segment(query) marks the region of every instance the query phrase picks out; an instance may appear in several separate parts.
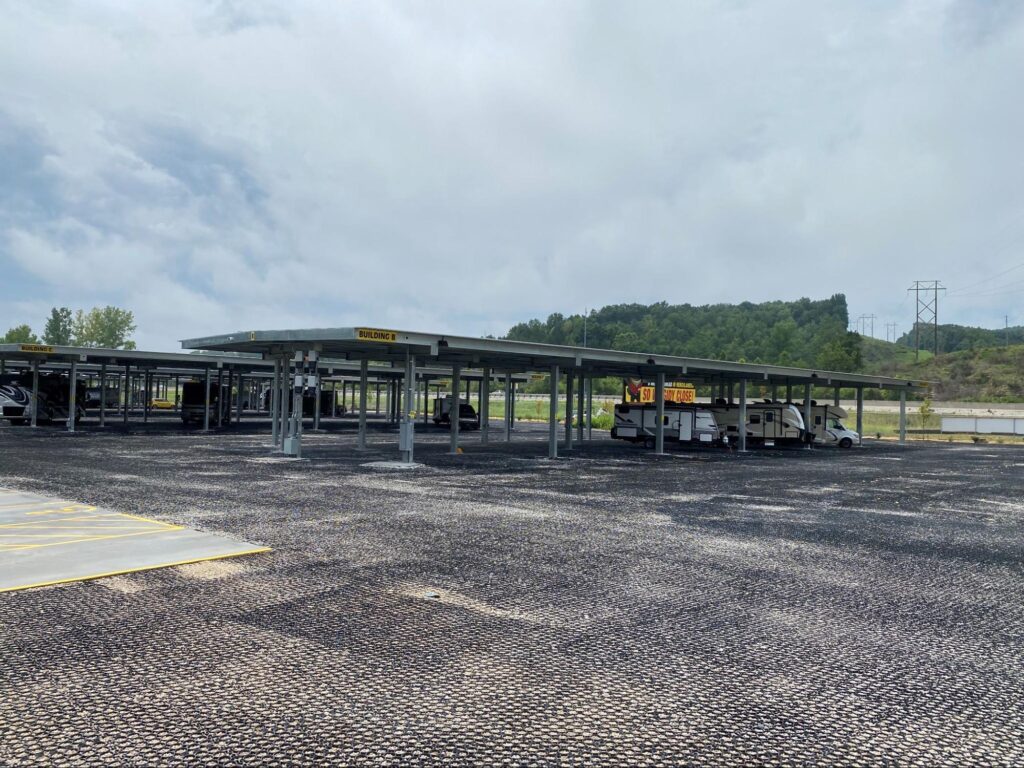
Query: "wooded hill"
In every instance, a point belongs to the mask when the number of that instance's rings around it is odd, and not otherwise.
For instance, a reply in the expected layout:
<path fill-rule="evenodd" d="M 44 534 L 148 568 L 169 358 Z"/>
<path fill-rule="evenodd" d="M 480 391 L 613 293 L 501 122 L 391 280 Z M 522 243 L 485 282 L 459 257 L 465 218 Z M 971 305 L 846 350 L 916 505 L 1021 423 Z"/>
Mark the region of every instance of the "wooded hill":
<path fill-rule="evenodd" d="M 610 305 L 590 312 L 586 319 L 586 345 L 597 348 L 636 351 L 745 362 L 758 362 L 842 371 L 855 371 L 861 368 L 859 335 L 848 332 L 848 311 L 845 296 L 839 293 L 826 300 L 815 301 L 805 298 L 789 302 L 782 301 L 694 306 L 689 304 L 671 305 L 664 302 L 651 305 L 633 304 Z M 549 316 L 546 321 L 535 319 L 515 326 L 506 334 L 508 339 L 542 343 L 580 345 L 584 344 L 584 319 L 582 315 L 565 316 L 557 313 Z"/>
<path fill-rule="evenodd" d="M 613 305 L 589 312 L 586 325 L 587 346 L 715 359 L 787 365 L 872 374 L 938 382 L 932 393 L 933 399 L 986 402 L 1024 401 L 1024 342 L 1003 347 L 1004 332 L 956 325 L 939 326 L 940 349 L 961 348 L 937 357 L 923 349 L 916 361 L 910 333 L 894 344 L 848 332 L 848 312 L 845 297 L 839 293 L 827 300 L 706 305 L 633 304 Z M 583 315 L 551 314 L 546 321 L 534 320 L 514 326 L 507 335 L 508 339 L 557 344 L 583 345 L 584 330 Z M 1024 329 L 1011 327 L 1009 338 L 1024 341 Z M 614 394 L 621 382 L 602 382 L 602 389 Z M 896 396 L 870 391 L 868 397 Z M 536 391 L 546 391 L 546 384 L 537 383 Z M 931 345 L 932 335 L 921 339 Z"/>
<path fill-rule="evenodd" d="M 862 345 L 865 372 L 911 379 L 921 379 L 936 382 L 932 392 L 932 399 L 946 401 L 989 402 L 1024 402 L 1024 344 L 970 349 L 936 356 L 922 350 L 920 362 L 915 362 L 915 352 L 902 345 L 864 338 Z"/>
<path fill-rule="evenodd" d="M 1024 344 L 1024 326 L 1017 326 L 1001 329 L 991 329 L 953 324 L 940 324 L 937 329 L 939 350 L 941 354 L 963 351 L 971 349 L 992 348 L 1009 344 Z M 920 344 L 923 349 L 934 350 L 935 328 L 927 324 L 920 324 Z M 896 343 L 910 349 L 915 349 L 915 329 L 913 329 L 899 338 Z"/>

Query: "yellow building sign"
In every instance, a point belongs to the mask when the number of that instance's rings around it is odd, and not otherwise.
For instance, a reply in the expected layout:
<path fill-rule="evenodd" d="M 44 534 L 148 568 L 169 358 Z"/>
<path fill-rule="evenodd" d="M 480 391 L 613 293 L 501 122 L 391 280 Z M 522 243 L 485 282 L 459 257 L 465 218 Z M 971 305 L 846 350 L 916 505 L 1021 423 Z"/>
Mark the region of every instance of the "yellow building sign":
<path fill-rule="evenodd" d="M 626 379 L 625 398 L 626 402 L 646 404 L 655 402 L 655 386 L 644 383 L 637 379 Z M 696 399 L 696 390 L 692 384 L 682 383 L 676 383 L 665 386 L 664 393 L 665 402 L 681 404 L 693 404 Z"/>
<path fill-rule="evenodd" d="M 364 328 L 356 328 L 356 340 L 372 342 L 395 343 L 397 340 L 397 332 L 388 330 Z"/>
<path fill-rule="evenodd" d="M 53 353 L 55 350 L 53 346 L 34 344 L 20 344 L 20 351 L 24 352 L 45 353 Z"/>

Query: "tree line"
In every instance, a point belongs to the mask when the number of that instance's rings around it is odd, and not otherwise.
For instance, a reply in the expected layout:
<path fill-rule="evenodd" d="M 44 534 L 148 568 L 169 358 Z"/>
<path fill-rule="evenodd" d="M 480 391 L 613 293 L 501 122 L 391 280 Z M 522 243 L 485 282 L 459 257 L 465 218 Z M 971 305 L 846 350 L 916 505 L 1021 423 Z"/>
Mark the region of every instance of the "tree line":
<path fill-rule="evenodd" d="M 67 307 L 53 307 L 45 323 L 41 338 L 37 336 L 29 324 L 22 324 L 9 329 L 0 341 L 4 343 L 43 344 L 58 346 L 75 346 L 117 349 L 135 349 L 135 342 L 130 338 L 136 330 L 133 312 L 112 306 L 91 308 L 88 312 L 81 309 L 74 311 Z"/>
<path fill-rule="evenodd" d="M 845 295 L 837 294 L 828 299 L 813 301 L 807 298 L 791 301 L 694 306 L 689 304 L 618 304 L 591 311 L 586 316 L 553 314 L 545 320 L 535 319 L 512 326 L 506 339 L 578 346 L 584 344 L 584 324 L 587 346 L 591 347 L 743 362 L 751 362 L 849 372 L 862 370 L 860 335 L 847 330 L 849 315 Z"/>
<path fill-rule="evenodd" d="M 1024 326 L 1015 326 L 999 329 L 991 329 L 953 324 L 940 324 L 937 329 L 938 333 L 938 347 L 941 354 L 1018 344 L 1024 344 Z M 921 349 L 935 352 L 935 328 L 931 323 L 914 324 L 911 330 L 900 337 L 896 343 L 911 349 L 915 348 L 916 333 L 919 329 Z"/>

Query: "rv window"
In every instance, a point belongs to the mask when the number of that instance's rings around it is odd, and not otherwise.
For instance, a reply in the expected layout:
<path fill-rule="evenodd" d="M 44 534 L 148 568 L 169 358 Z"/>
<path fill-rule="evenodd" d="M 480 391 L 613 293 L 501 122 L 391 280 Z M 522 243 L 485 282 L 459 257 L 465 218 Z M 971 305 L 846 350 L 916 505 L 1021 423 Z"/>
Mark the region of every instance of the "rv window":
<path fill-rule="evenodd" d="M 756 414 L 755 414 L 750 417 L 750 423 L 753 424 L 758 424 L 761 422 L 760 415 Z"/>
<path fill-rule="evenodd" d="M 819 425 L 823 422 L 821 416 L 816 416 L 815 419 L 815 425 Z"/>
<path fill-rule="evenodd" d="M 766 419 L 764 419 L 766 423 L 770 423 L 774 421 L 774 413 L 770 412 L 766 412 L 764 415 Z"/>

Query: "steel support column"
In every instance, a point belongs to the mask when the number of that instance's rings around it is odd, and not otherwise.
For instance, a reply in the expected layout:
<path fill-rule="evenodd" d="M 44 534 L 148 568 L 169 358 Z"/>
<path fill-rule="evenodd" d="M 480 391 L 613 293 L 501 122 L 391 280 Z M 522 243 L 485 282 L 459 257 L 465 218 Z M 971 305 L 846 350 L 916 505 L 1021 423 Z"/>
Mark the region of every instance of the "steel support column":
<path fill-rule="evenodd" d="M 366 450 L 367 415 L 368 363 L 366 359 L 360 361 L 359 402 L 357 450 Z"/>
<path fill-rule="evenodd" d="M 568 369 L 565 376 L 566 402 L 564 413 L 565 420 L 564 425 L 564 432 L 565 450 L 568 452 L 574 450 L 573 441 L 573 400 L 575 377 L 575 373 L 572 369 Z"/>
<path fill-rule="evenodd" d="M 204 412 L 203 431 L 209 431 L 210 419 L 210 399 L 211 377 L 209 366 L 205 370 L 205 389 Z"/>
<path fill-rule="evenodd" d="M 577 404 L 577 442 L 582 446 L 584 438 L 585 420 L 586 386 L 586 374 L 582 370 L 579 375 L 578 383 Z"/>
<path fill-rule="evenodd" d="M 106 387 L 107 374 L 106 371 L 106 362 L 101 363 L 100 382 L 100 402 L 99 421 L 100 427 L 105 427 Z"/>
<path fill-rule="evenodd" d="M 237 378 L 236 409 L 235 418 L 235 424 L 240 424 L 244 408 L 243 397 L 244 387 L 242 373 L 239 371 Z"/>
<path fill-rule="evenodd" d="M 907 431 L 906 398 L 906 390 L 901 388 L 900 393 L 899 426 L 899 443 L 902 445 L 906 443 Z"/>
<path fill-rule="evenodd" d="M 739 386 L 739 406 L 737 422 L 739 440 L 738 445 L 738 450 L 744 453 L 747 449 L 747 379 L 741 379 Z"/>
<path fill-rule="evenodd" d="M 587 437 L 588 441 L 592 439 L 593 401 L 593 377 L 592 375 L 587 378 Z"/>
<path fill-rule="evenodd" d="M 489 422 L 490 380 L 491 372 L 489 367 L 482 368 L 482 376 L 480 384 L 480 411 L 479 411 L 481 435 L 481 444 L 486 445 L 489 441 Z"/>
<path fill-rule="evenodd" d="M 815 431 L 812 421 L 812 386 L 809 382 L 804 389 L 804 413 L 803 415 L 808 443 L 808 449 L 813 447 Z"/>
<path fill-rule="evenodd" d="M 450 453 L 455 455 L 458 451 L 459 423 L 460 400 L 461 368 L 459 365 L 452 365 L 452 382 L 451 386 L 452 400 L 451 407 L 449 412 L 450 426 Z"/>
<path fill-rule="evenodd" d="M 834 389 L 834 395 L 833 402 L 835 406 L 840 406 L 840 387 L 836 386 Z"/>
<path fill-rule="evenodd" d="M 77 362 L 72 360 L 70 365 L 69 378 L 69 391 L 68 406 L 67 429 L 68 433 L 74 433 L 75 429 L 76 405 L 77 371 Z"/>
<path fill-rule="evenodd" d="M 658 456 L 664 454 L 665 399 L 664 395 L 665 383 L 665 376 L 664 372 L 657 372 L 655 382 L 655 394 L 654 394 L 656 410 L 655 437 L 655 452 Z"/>
<path fill-rule="evenodd" d="M 128 421 L 128 414 L 130 403 L 130 366 L 126 364 L 123 385 L 123 409 L 122 414 L 123 424 L 127 425 Z"/>
<path fill-rule="evenodd" d="M 39 364 L 37 360 L 32 360 L 32 410 L 30 423 L 33 428 L 37 427 L 38 421 L 39 399 Z"/>
<path fill-rule="evenodd" d="M 549 412 L 549 459 L 555 459 L 558 457 L 557 428 L 559 377 L 559 365 L 552 365 L 550 371 L 550 389 Z M 508 381 L 510 381 L 510 375 Z"/>
<path fill-rule="evenodd" d="M 512 376 L 510 371 L 505 374 L 505 407 L 504 411 L 505 431 L 505 441 L 510 442 L 512 437 L 511 432 L 514 415 L 512 408 Z"/>
<path fill-rule="evenodd" d="M 319 361 L 313 364 L 313 370 L 315 378 L 314 401 L 314 410 L 313 427 L 314 431 L 319 431 L 320 427 L 321 395 L 321 388 L 319 372 Z"/>
<path fill-rule="evenodd" d="M 424 394 L 423 417 L 423 423 L 425 427 L 428 423 L 431 413 L 430 394 L 429 390 L 430 384 L 430 377 L 424 374 L 422 377 L 423 382 Z"/>
<path fill-rule="evenodd" d="M 401 415 L 400 438 L 401 460 L 406 463 L 412 463 L 414 459 L 415 415 L 414 401 L 415 393 L 415 359 L 407 349 L 406 356 L 404 381 L 405 395 L 403 399 L 405 406 Z M 457 425 L 457 415 L 454 421 Z"/>
<path fill-rule="evenodd" d="M 292 423 L 290 431 L 291 442 L 286 446 L 291 448 L 285 452 L 297 459 L 301 458 L 303 417 L 303 392 L 305 380 L 305 355 L 300 351 L 293 354 L 293 370 L 291 378 L 292 392 L 292 402 L 291 419 Z"/>
<path fill-rule="evenodd" d="M 863 386 L 858 386 L 856 390 L 857 420 L 856 418 L 856 430 L 858 434 L 858 445 L 863 445 Z"/>
<path fill-rule="evenodd" d="M 280 389 L 281 369 L 282 365 L 280 359 L 275 358 L 274 362 L 273 377 L 271 385 L 269 408 L 270 412 L 272 431 L 272 443 L 275 449 L 279 441 L 279 432 L 280 426 L 278 416 Z"/>

